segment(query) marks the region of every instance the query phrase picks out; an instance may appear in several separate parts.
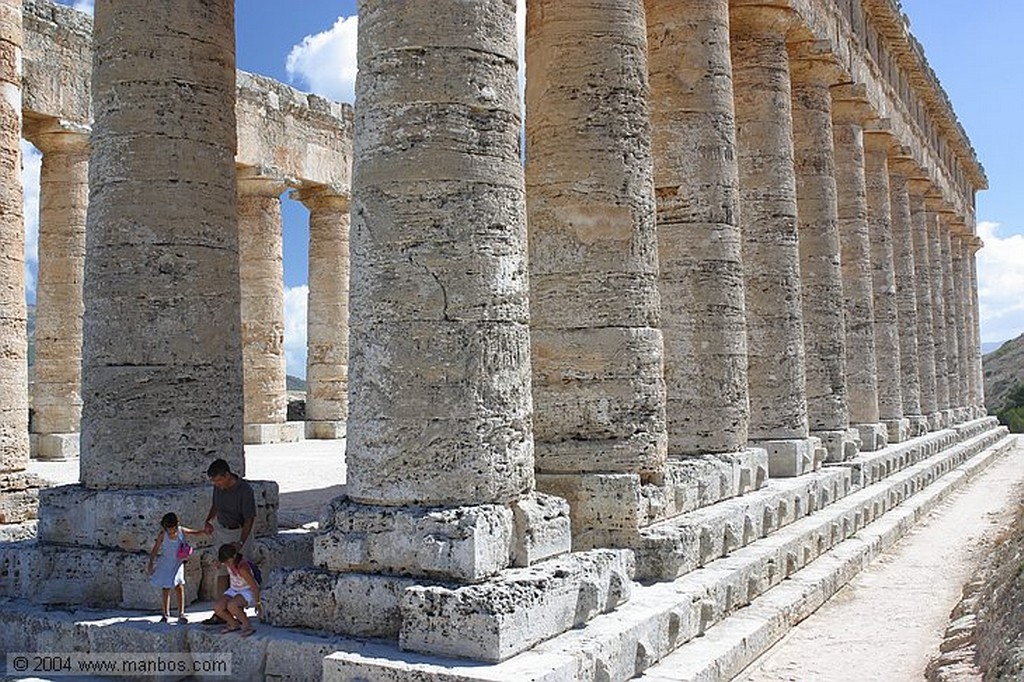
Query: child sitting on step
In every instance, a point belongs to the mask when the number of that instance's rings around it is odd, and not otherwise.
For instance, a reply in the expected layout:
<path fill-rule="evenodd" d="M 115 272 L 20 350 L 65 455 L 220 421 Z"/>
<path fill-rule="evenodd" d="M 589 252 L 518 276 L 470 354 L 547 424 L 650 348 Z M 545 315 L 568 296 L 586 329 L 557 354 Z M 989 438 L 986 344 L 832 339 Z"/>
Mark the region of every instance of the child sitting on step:
<path fill-rule="evenodd" d="M 261 609 L 259 580 L 251 563 L 243 557 L 234 544 L 224 544 L 219 548 L 218 559 L 228 572 L 229 578 L 229 587 L 214 605 L 214 612 L 227 623 L 220 633 L 225 634 L 241 629 L 240 637 L 247 637 L 256 632 L 244 610 L 248 607 L 255 607 L 258 616 Z"/>

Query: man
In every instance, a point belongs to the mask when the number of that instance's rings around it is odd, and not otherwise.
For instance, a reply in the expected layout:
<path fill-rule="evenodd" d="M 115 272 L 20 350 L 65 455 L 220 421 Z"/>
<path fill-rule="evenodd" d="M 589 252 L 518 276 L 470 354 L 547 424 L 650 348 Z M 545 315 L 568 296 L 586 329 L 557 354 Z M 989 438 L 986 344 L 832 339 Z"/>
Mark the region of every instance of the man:
<path fill-rule="evenodd" d="M 227 462 L 221 458 L 211 463 L 207 471 L 207 475 L 213 486 L 213 496 L 211 506 L 205 522 L 204 530 L 213 535 L 213 544 L 215 548 L 225 544 L 233 544 L 240 553 L 245 554 L 248 540 L 252 531 L 256 512 L 254 491 L 248 482 L 231 471 Z M 229 582 L 228 572 L 224 566 L 220 566 L 217 575 L 217 594 L 223 594 L 228 588 Z M 218 622 L 215 615 L 208 623 Z"/>

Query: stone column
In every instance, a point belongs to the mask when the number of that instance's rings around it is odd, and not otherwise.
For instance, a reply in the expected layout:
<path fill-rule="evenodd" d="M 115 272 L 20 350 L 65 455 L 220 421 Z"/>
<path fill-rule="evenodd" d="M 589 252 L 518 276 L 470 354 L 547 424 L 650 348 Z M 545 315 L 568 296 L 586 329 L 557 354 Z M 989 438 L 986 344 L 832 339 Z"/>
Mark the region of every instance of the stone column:
<path fill-rule="evenodd" d="M 929 198 L 927 223 L 929 256 L 930 260 L 933 313 L 933 338 L 935 342 L 936 405 L 940 413 L 940 428 L 945 428 L 950 425 L 950 392 L 947 360 L 948 350 L 946 331 L 946 306 L 948 301 L 945 296 L 939 216 L 935 209 L 937 200 Z"/>
<path fill-rule="evenodd" d="M 931 182 L 924 179 L 912 179 L 909 183 L 910 204 L 912 221 L 912 234 L 917 315 L 918 364 L 922 414 L 926 416 L 930 430 L 941 429 L 941 416 L 938 409 L 937 402 L 935 344 L 933 317 L 932 276 L 929 252 L 928 223 L 929 214 L 926 208 L 925 197 Z"/>
<path fill-rule="evenodd" d="M 35 379 L 33 387 L 32 455 L 38 459 L 63 460 L 78 457 L 81 414 L 81 378 L 83 291 L 82 287 L 85 253 L 86 215 L 89 198 L 88 176 L 89 146 L 88 131 L 65 127 L 51 119 L 27 130 L 29 139 L 43 154 L 40 178 L 39 245 L 39 261 L 36 294 Z"/>
<path fill-rule="evenodd" d="M 589 485 L 580 480 L 603 474 L 634 474 L 637 484 L 663 480 L 666 459 L 665 392 L 657 283 L 658 263 L 648 98 L 646 22 L 642 0 L 533 0 L 528 9 L 526 120 L 526 180 L 529 235 L 531 356 L 533 361 L 534 443 L 539 488 L 574 499 L 570 489 Z M 577 528 L 601 523 L 599 519 L 573 517 Z"/>
<path fill-rule="evenodd" d="M 975 343 L 974 362 L 974 371 L 976 390 L 975 417 L 980 418 L 986 415 L 984 376 L 982 361 L 980 327 L 980 312 L 978 296 L 978 280 L 976 262 L 977 251 L 983 246 L 982 241 L 975 236 L 968 240 L 968 254 L 966 258 L 968 273 L 968 297 L 971 307 L 974 343 Z"/>
<path fill-rule="evenodd" d="M 238 211 L 241 330 L 243 367 L 244 421 L 244 443 L 249 444 L 293 442 L 301 438 L 301 423 L 287 423 L 286 372 L 284 350 L 283 244 L 280 196 L 286 187 L 283 181 L 246 172 L 238 177 Z"/>
<path fill-rule="evenodd" d="M 900 369 L 900 383 L 903 414 L 910 424 L 909 436 L 914 437 L 928 433 L 928 423 L 921 406 L 921 384 L 919 376 L 919 364 L 921 357 L 917 335 L 918 308 L 916 291 L 917 279 L 915 267 L 912 217 L 908 176 L 916 171 L 908 148 L 897 148 L 889 160 L 889 180 L 897 311 Z"/>
<path fill-rule="evenodd" d="M 797 184 L 800 266 L 802 286 L 804 344 L 806 355 L 806 382 L 808 417 L 811 434 L 820 438 L 827 452 L 826 460 L 836 462 L 854 457 L 858 451 L 859 433 L 850 432 L 846 382 L 846 358 L 837 198 L 833 144 L 831 85 L 838 77 L 838 68 L 831 59 L 828 46 L 815 43 L 799 43 L 790 47 L 796 180 Z"/>
<path fill-rule="evenodd" d="M 946 364 L 948 384 L 948 404 L 950 424 L 962 422 L 960 410 L 962 406 L 959 342 L 957 330 L 961 320 L 956 309 L 956 286 L 953 277 L 953 253 L 951 241 L 951 228 L 949 214 L 942 214 L 939 221 L 940 261 L 942 272 L 942 293 L 946 302 L 944 307 L 945 321 Z"/>
<path fill-rule="evenodd" d="M 981 391 L 979 387 L 977 364 L 980 360 L 980 336 L 975 325 L 976 315 L 975 307 L 976 303 L 971 275 L 971 262 L 974 258 L 976 237 L 966 230 L 960 238 L 961 246 L 961 271 L 964 314 L 966 353 L 966 380 L 968 388 L 966 396 L 966 410 L 968 419 L 974 419 L 979 417 L 977 408 Z"/>
<path fill-rule="evenodd" d="M 741 451 L 747 446 L 749 415 L 745 313 L 736 151 L 736 136 L 729 33 L 728 0 L 709 0 L 693 3 L 647 2 L 651 114 L 656 194 L 662 327 L 664 336 L 669 455 L 680 457 Z"/>
<path fill-rule="evenodd" d="M 22 122 L 21 95 L 22 4 L 20 0 L 0 0 L 0 83 L 4 96 L 0 100 L 0 229 L 0 248 L 4 249 L 0 263 L 0 312 L 0 343 L 5 351 L 0 356 L 0 524 L 16 524 L 36 517 L 39 481 L 26 472 L 29 459 L 27 353 L 24 265 L 25 233 L 24 229 L 20 142 Z M 6 530 L 0 525 L 0 539 L 19 539 L 22 535 L 16 526 Z"/>
<path fill-rule="evenodd" d="M 307 310 L 307 385 L 305 437 L 312 439 L 335 439 L 344 438 L 348 409 L 349 257 L 349 197 L 340 190 L 322 186 L 313 186 L 295 192 L 293 196 L 302 202 L 309 211 L 309 290 Z"/>
<path fill-rule="evenodd" d="M 950 236 L 951 275 L 953 282 L 953 311 L 955 323 L 955 330 L 958 352 L 958 374 L 957 378 L 958 388 L 957 417 L 960 422 L 969 420 L 970 390 L 970 350 L 968 344 L 968 325 L 970 324 L 966 307 L 966 295 L 963 274 L 963 248 L 961 238 L 963 228 L 962 224 L 954 224 L 950 228 L 958 230 Z"/>
<path fill-rule="evenodd" d="M 809 438 L 806 396 L 801 301 L 791 93 L 786 34 L 796 17 L 787 8 L 732 6 L 730 13 L 732 54 L 737 130 L 737 153 L 740 183 L 740 211 L 743 240 L 748 349 L 748 379 L 751 410 L 749 437 L 752 442 L 768 450 L 770 476 L 795 476 L 814 470 L 821 456 L 819 439 Z"/>
<path fill-rule="evenodd" d="M 889 443 L 905 441 L 909 434 L 909 420 L 904 419 L 901 390 L 900 345 L 892 231 L 888 159 L 892 138 L 888 132 L 865 131 L 865 176 L 867 195 L 867 216 L 871 241 L 872 278 L 873 284 L 875 341 L 878 387 L 879 419 L 886 425 Z"/>
<path fill-rule="evenodd" d="M 875 451 L 885 446 L 887 441 L 886 428 L 879 420 L 874 333 L 874 308 L 871 269 L 871 241 L 868 229 L 864 164 L 863 124 L 870 114 L 862 93 L 852 86 L 833 87 L 833 128 L 841 252 L 841 261 L 846 337 L 846 367 L 848 404 L 851 424 L 860 434 L 862 451 Z"/>

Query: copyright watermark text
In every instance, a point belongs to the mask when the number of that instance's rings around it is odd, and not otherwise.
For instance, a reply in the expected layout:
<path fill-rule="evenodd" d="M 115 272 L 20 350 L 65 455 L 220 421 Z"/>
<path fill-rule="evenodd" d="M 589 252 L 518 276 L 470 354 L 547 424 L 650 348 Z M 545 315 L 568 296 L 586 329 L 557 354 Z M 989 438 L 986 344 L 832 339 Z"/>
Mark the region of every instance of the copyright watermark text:
<path fill-rule="evenodd" d="M 44 674 L 48 676 L 159 676 L 179 674 L 185 676 L 231 676 L 231 653 L 131 653 L 116 652 L 102 653 L 57 653 L 17 652 L 6 654 L 6 674 L 38 676 Z"/>

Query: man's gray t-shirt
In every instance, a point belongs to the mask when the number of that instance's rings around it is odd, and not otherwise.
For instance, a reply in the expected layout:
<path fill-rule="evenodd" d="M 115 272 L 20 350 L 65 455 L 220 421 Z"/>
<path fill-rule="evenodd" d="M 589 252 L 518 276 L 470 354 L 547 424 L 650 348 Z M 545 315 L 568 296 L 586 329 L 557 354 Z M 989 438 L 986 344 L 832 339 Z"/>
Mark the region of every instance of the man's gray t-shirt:
<path fill-rule="evenodd" d="M 213 492 L 213 504 L 217 511 L 218 524 L 225 528 L 234 529 L 241 527 L 246 519 L 254 518 L 256 514 L 254 494 L 253 490 L 249 483 L 242 478 L 238 478 L 237 483 L 229 489 L 224 490 L 214 487 Z"/>

